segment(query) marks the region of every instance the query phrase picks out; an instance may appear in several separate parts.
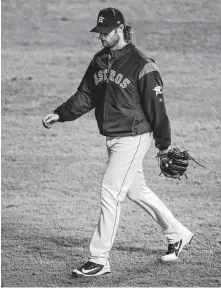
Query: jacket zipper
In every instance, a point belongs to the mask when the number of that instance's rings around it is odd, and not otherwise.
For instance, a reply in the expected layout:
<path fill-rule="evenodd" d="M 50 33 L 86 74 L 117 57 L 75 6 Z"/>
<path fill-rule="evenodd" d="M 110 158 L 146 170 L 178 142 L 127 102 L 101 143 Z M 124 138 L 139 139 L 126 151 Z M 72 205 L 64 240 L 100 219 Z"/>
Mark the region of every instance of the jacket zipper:
<path fill-rule="evenodd" d="M 113 64 L 114 60 L 115 59 L 111 58 L 111 54 L 109 54 L 108 61 L 107 76 L 107 84 L 105 96 L 104 103 L 104 121 L 103 128 L 103 132 L 104 134 L 106 122 L 105 120 L 106 102 L 108 88 L 109 78 L 110 71 Z"/>

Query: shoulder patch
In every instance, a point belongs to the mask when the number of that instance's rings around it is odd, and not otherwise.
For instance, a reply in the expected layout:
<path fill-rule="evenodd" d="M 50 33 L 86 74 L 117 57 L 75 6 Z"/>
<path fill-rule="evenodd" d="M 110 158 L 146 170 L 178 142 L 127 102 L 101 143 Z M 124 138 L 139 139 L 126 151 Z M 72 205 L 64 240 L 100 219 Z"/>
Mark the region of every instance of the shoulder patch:
<path fill-rule="evenodd" d="M 157 65 L 153 62 L 148 62 L 142 69 L 139 74 L 139 79 L 143 77 L 145 75 L 151 72 L 155 71 L 159 72 L 159 69 Z"/>

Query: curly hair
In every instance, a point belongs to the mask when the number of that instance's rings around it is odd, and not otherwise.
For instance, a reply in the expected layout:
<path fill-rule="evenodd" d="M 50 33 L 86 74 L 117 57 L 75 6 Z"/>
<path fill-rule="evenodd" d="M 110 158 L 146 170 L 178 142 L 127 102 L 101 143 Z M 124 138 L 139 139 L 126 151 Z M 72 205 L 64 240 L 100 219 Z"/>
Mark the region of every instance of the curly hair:
<path fill-rule="evenodd" d="M 124 26 L 124 31 L 123 29 L 124 37 L 125 42 L 130 43 L 128 42 L 132 41 L 133 37 L 133 30 L 132 26 L 128 23 L 125 23 Z"/>

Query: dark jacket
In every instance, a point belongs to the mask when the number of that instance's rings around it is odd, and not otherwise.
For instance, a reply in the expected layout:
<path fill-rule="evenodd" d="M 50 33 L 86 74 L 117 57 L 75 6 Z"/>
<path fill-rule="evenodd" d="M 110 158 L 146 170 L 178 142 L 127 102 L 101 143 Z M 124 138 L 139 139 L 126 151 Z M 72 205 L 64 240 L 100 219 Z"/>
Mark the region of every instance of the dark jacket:
<path fill-rule="evenodd" d="M 139 49 L 134 44 L 129 43 L 120 50 L 113 51 L 108 48 L 104 48 L 95 55 L 88 68 L 78 88 L 76 93 L 53 112 L 59 114 L 59 122 L 70 121 L 75 120 L 95 107 L 95 114 L 100 132 L 103 136 L 117 137 L 121 137 L 141 134 L 147 132 L 153 131 L 153 135 L 155 140 L 155 146 L 161 150 L 167 149 L 171 142 L 171 132 L 169 120 L 166 111 L 162 91 L 163 87 L 163 83 L 157 66 L 153 60 L 149 58 Z"/>

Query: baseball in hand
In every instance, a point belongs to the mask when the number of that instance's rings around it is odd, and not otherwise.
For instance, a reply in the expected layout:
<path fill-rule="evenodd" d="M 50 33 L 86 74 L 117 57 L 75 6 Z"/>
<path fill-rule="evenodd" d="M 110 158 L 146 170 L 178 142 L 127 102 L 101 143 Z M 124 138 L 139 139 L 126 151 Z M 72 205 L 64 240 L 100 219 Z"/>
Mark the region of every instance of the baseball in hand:
<path fill-rule="evenodd" d="M 45 128 L 50 129 L 52 124 L 54 124 L 59 120 L 59 116 L 60 115 L 56 114 L 52 113 L 54 114 L 48 114 L 42 119 L 42 123 Z"/>

